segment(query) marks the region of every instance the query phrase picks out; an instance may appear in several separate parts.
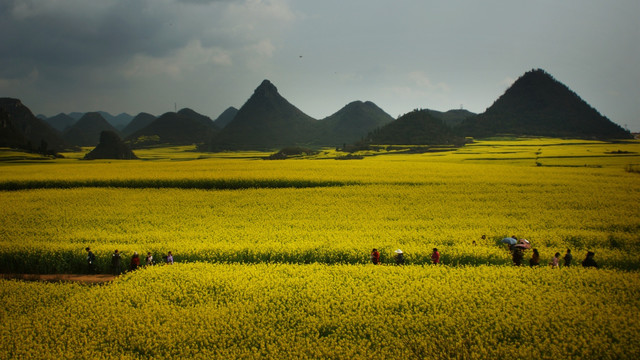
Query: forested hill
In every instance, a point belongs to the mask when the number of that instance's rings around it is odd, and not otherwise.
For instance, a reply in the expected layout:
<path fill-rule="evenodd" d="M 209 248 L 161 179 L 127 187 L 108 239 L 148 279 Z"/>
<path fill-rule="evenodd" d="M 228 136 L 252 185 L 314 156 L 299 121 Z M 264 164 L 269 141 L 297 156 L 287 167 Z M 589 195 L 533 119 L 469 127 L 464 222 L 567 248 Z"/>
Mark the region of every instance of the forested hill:
<path fill-rule="evenodd" d="M 415 110 L 402 116 L 396 120 L 386 125 L 371 132 L 367 138 L 367 142 L 373 144 L 382 144 L 389 145 L 393 144 L 402 145 L 460 145 L 464 144 L 464 138 L 455 134 L 453 130 L 441 119 L 434 117 L 429 110 Z"/>
<path fill-rule="evenodd" d="M 608 139 L 632 138 L 631 133 L 609 120 L 592 107 L 566 86 L 541 69 L 528 71 L 521 77 L 485 112 L 477 116 L 463 121 L 458 132 L 466 136 L 483 137 L 501 134 Z"/>
<path fill-rule="evenodd" d="M 220 130 L 209 117 L 200 114 L 190 109 L 185 108 L 177 112 L 168 112 L 162 115 L 143 128 L 138 130 L 127 136 L 126 140 L 133 144 L 136 147 L 148 145 L 166 144 L 185 145 L 196 143 L 203 143 Z M 156 138 L 152 140 L 148 139 Z"/>
<path fill-rule="evenodd" d="M 372 102 L 354 101 L 345 106 L 337 112 L 324 119 L 317 122 L 316 127 L 317 134 L 314 143 L 318 145 L 324 145 L 339 146 L 345 143 L 351 143 L 362 139 L 369 132 L 376 128 L 386 125 L 394 120 L 391 116 Z"/>
<path fill-rule="evenodd" d="M 29 150 L 37 150 L 44 153 L 50 150 L 56 152 L 72 147 L 61 137 L 60 133 L 42 120 L 36 117 L 19 99 L 9 98 L 0 98 L 0 146 L 4 146 L 24 149 Z"/>
<path fill-rule="evenodd" d="M 278 148 L 309 143 L 313 139 L 312 130 L 316 120 L 307 115 L 290 103 L 278 93 L 277 88 L 268 80 L 264 80 L 255 90 L 253 94 L 239 110 L 233 119 L 219 133 L 215 135 L 207 146 L 209 150 L 237 150 Z"/>

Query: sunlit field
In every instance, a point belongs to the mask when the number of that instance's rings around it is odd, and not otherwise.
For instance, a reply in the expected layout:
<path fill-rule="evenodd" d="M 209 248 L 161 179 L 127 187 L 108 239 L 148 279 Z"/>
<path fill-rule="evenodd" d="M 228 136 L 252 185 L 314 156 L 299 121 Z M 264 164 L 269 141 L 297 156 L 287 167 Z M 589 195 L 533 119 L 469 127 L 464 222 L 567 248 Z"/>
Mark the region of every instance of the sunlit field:
<path fill-rule="evenodd" d="M 246 358 L 290 359 L 319 358 L 346 359 L 452 359 L 534 358 L 539 359 L 637 359 L 640 354 L 637 339 L 640 324 L 634 315 L 640 306 L 640 279 L 638 274 L 609 270 L 494 267 L 405 266 L 401 267 L 365 265 L 199 264 L 177 264 L 172 266 L 155 266 L 126 275 L 106 286 L 83 286 L 75 284 L 41 284 L 0 280 L 2 358 L 127 358 L 182 358 L 223 359 Z"/>
<path fill-rule="evenodd" d="M 626 165 L 640 163 L 639 142 L 611 143 L 532 139 L 472 144 L 453 152 L 406 154 L 397 151 L 385 152 L 359 160 L 297 159 L 278 161 L 262 160 L 259 153 L 200 154 L 183 148 L 146 150 L 152 160 L 126 161 L 81 161 L 68 158 L 44 163 L 3 163 L 0 181 L 2 208 L 0 254 L 3 272 L 76 272 L 84 270 L 84 248 L 90 245 L 98 256 L 100 271 L 108 271 L 109 256 L 116 247 L 129 256 L 135 251 L 159 255 L 171 251 L 182 261 L 232 262 L 339 263 L 367 263 L 370 249 L 381 249 L 383 262 L 390 262 L 394 250 L 401 248 L 410 264 L 428 264 L 433 246 L 439 248 L 445 264 L 471 265 L 484 264 L 505 265 L 512 261 L 498 241 L 512 235 L 530 240 L 545 260 L 571 247 L 576 257 L 593 250 L 602 266 L 630 270 L 639 269 L 640 239 L 640 175 L 625 171 Z M 174 150 L 176 158 L 166 158 Z"/>
<path fill-rule="evenodd" d="M 640 167 L 640 143 L 529 138 L 483 141 L 455 150 L 384 147 L 363 152 L 363 160 L 335 160 L 336 149 L 327 149 L 314 156 L 284 160 L 264 161 L 268 153 L 198 153 L 192 146 L 135 151 L 141 161 L 80 161 L 85 152 L 64 154 L 64 159 L 43 159 L 0 150 L 0 273 L 87 273 L 85 247 L 90 246 L 96 255 L 99 273 L 109 273 L 111 252 L 119 248 L 127 265 L 131 254 L 152 252 L 157 262 L 170 250 L 177 264 L 134 271 L 105 286 L 0 281 L 0 335 L 9 352 L 0 358 L 83 357 L 82 352 L 105 358 L 480 358 L 638 358 L 640 350 L 634 338 L 640 324 L 632 314 L 640 311 L 640 173 L 628 170 Z M 511 235 L 527 239 L 541 254 L 540 268 L 513 267 L 511 255 L 500 240 Z M 547 265 L 556 252 L 563 254 L 571 248 L 574 267 L 553 269 Z M 587 251 L 593 251 L 600 269 L 583 269 L 580 265 Z M 372 248 L 380 249 L 382 266 L 372 266 L 368 257 Z M 394 266 L 394 250 L 405 251 L 405 266 Z M 442 265 L 432 266 L 430 255 L 435 246 L 441 254 Z M 525 251 L 525 265 L 532 253 Z"/>

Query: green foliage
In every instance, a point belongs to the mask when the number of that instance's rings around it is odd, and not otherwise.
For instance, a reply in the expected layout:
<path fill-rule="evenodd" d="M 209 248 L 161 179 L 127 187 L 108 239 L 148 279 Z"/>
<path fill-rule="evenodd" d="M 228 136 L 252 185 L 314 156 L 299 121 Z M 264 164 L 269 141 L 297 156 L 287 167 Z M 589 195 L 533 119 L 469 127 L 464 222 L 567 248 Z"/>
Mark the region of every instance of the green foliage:
<path fill-rule="evenodd" d="M 36 189 L 67 189 L 89 187 L 127 188 L 134 189 L 157 188 L 200 189 L 213 190 L 211 189 L 224 190 L 263 188 L 273 189 L 282 188 L 303 188 L 328 187 L 352 185 L 358 182 L 351 181 L 315 180 L 293 179 L 121 179 L 106 179 L 102 180 L 94 179 L 87 179 L 83 180 L 34 180 L 12 181 L 0 181 L 0 191 L 10 191 Z"/>
<path fill-rule="evenodd" d="M 160 136 L 156 135 L 141 135 L 129 140 L 128 142 L 131 146 L 132 147 L 136 148 L 147 147 L 157 145 L 161 144 L 160 143 Z"/>
<path fill-rule="evenodd" d="M 308 148 L 298 147 L 286 147 L 275 153 L 265 159 L 274 160 L 285 159 L 293 157 L 309 156 L 318 154 L 320 152 Z"/>
<path fill-rule="evenodd" d="M 339 160 L 359 160 L 364 159 L 364 156 L 360 155 L 348 154 L 343 156 L 338 156 L 334 159 Z"/>

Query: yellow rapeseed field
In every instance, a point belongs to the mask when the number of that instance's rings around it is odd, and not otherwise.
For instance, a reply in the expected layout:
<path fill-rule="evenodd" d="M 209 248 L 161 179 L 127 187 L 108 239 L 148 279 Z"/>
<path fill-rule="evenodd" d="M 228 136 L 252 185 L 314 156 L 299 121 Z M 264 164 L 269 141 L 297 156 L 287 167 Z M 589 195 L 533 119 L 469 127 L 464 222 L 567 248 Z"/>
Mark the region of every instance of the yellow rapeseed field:
<path fill-rule="evenodd" d="M 640 159 L 638 142 L 622 144 L 560 142 L 533 140 L 471 145 L 452 153 L 391 154 L 350 161 L 313 160 L 264 161 L 249 157 L 222 156 L 190 161 L 81 161 L 69 159 L 48 164 L 13 164 L 3 166 L 0 187 L 24 189 L 2 192 L 0 257 L 4 272 L 76 272 L 84 269 L 84 247 L 91 246 L 97 254 L 101 271 L 108 271 L 109 255 L 117 248 L 129 256 L 134 252 L 153 252 L 157 257 L 171 250 L 179 260 L 228 262 L 367 263 L 369 251 L 374 247 L 382 250 L 383 261 L 390 261 L 395 248 L 405 250 L 408 263 L 427 264 L 432 247 L 439 247 L 446 264 L 508 264 L 512 260 L 499 242 L 503 237 L 513 235 L 530 240 L 545 260 L 570 247 L 579 261 L 589 249 L 597 252 L 597 260 L 605 267 L 632 269 L 640 268 L 640 184 L 637 173 L 626 172 L 619 158 L 628 159 L 628 164 Z M 602 166 L 536 166 L 532 158 L 526 166 L 519 160 L 512 160 L 513 152 L 523 152 L 516 157 L 534 156 L 538 149 L 555 154 L 553 159 L 537 160 L 544 163 L 557 161 L 562 149 L 572 161 L 582 161 L 586 153 L 595 152 Z M 468 152 L 482 153 L 484 160 Z M 624 154 L 610 154 L 621 148 Z"/>
<path fill-rule="evenodd" d="M 86 358 L 274 358 L 462 358 L 466 359 L 521 358 L 551 359 L 570 358 L 637 359 L 640 353 L 637 341 L 640 286 L 640 173 L 640 143 L 636 141 L 613 143 L 576 140 L 522 139 L 478 142 L 450 151 L 389 147 L 366 151 L 362 160 L 336 161 L 331 158 L 341 154 L 329 149 L 309 158 L 265 162 L 265 153 L 199 153 L 184 147 L 140 151 L 138 161 L 79 161 L 82 153 L 66 154 L 66 160 L 27 159 L 13 153 L 0 162 L 0 273 L 74 273 L 87 272 L 85 247 L 90 246 L 97 257 L 97 272 L 110 273 L 110 254 L 117 248 L 123 253 L 124 269 L 133 252 L 152 252 L 157 263 L 172 250 L 176 265 L 156 266 L 129 273 L 104 286 L 0 280 L 0 331 L 1 359 Z M 511 256 L 500 239 L 512 235 L 530 240 L 541 256 L 540 268 L 513 267 Z M 547 265 L 555 253 L 571 248 L 574 266 L 552 269 Z M 600 269 L 584 269 L 579 265 L 587 251 L 594 251 Z M 382 266 L 369 265 L 371 248 L 380 249 Z M 393 266 L 394 250 L 403 249 L 406 266 Z M 443 265 L 430 265 L 432 248 L 438 247 Z M 524 261 L 527 265 L 532 252 L 526 251 Z"/>
<path fill-rule="evenodd" d="M 610 270 L 531 268 L 488 266 L 471 267 L 419 266 L 240 264 L 193 264 L 151 267 L 121 277 L 108 286 L 83 286 L 71 284 L 39 284 L 0 280 L 0 333 L 3 345 L 0 359 L 118 358 L 181 359 L 304 359 L 308 358 L 355 359 L 452 359 L 534 358 L 539 359 L 637 359 L 640 355 L 637 337 L 640 327 L 635 314 L 640 306 L 640 278 L 638 274 Z"/>

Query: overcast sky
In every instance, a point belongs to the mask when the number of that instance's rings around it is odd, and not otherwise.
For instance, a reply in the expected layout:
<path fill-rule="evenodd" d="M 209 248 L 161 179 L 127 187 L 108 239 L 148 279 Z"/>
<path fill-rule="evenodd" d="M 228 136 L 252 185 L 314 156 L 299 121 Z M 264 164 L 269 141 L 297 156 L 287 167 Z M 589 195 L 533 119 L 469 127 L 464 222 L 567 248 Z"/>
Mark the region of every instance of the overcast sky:
<path fill-rule="evenodd" d="M 286 99 L 313 118 L 325 118 L 353 100 L 372 101 L 394 117 L 420 107 L 444 111 L 462 107 L 474 112 L 483 112 L 521 75 L 534 68 L 543 68 L 611 120 L 634 131 L 640 131 L 640 0 L 525 0 L 455 0 L 439 1 L 417 0 L 121 0 L 0 0 L 0 96 L 20 98 L 35 114 L 53 115 L 62 112 L 105 110 L 113 114 L 147 112 L 157 115 L 187 106 L 214 119 L 229 106 L 241 107 L 263 79 L 269 79 Z"/>

